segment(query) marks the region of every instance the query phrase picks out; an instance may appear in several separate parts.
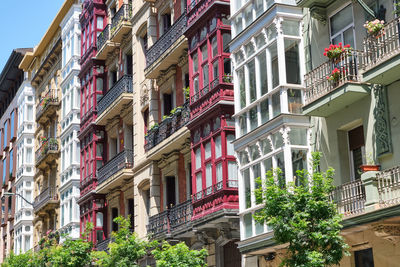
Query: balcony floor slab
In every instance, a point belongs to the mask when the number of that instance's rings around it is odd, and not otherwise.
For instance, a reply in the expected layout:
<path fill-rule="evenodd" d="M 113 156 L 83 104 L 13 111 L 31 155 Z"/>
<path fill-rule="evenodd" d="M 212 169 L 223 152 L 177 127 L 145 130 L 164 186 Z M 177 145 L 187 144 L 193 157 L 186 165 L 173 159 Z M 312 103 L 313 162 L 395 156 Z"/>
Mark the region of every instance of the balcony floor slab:
<path fill-rule="evenodd" d="M 368 84 L 351 83 L 347 83 L 317 99 L 303 107 L 303 114 L 305 115 L 321 117 L 327 117 L 344 108 L 354 103 L 364 97 L 370 94 L 370 90 Z"/>
<path fill-rule="evenodd" d="M 119 187 L 127 183 L 126 180 L 129 179 L 133 178 L 133 172 L 131 168 L 125 168 L 120 170 L 111 176 L 107 178 L 104 182 L 98 184 L 98 185 L 96 189 L 96 193 L 101 194 L 105 194 L 111 191 L 114 187 Z"/>
<path fill-rule="evenodd" d="M 367 69 L 363 74 L 363 81 L 374 84 L 379 84 L 388 85 L 398 80 L 400 71 L 400 54 L 395 54 L 388 59 L 384 60 L 386 58 L 380 59 L 381 63 L 377 63 L 371 68 Z"/>
<path fill-rule="evenodd" d="M 119 114 L 121 114 L 121 111 L 124 105 L 129 104 L 133 99 L 133 94 L 131 93 L 122 93 L 105 111 L 98 115 L 96 122 L 97 125 L 106 125 L 108 120 L 114 117 Z"/>

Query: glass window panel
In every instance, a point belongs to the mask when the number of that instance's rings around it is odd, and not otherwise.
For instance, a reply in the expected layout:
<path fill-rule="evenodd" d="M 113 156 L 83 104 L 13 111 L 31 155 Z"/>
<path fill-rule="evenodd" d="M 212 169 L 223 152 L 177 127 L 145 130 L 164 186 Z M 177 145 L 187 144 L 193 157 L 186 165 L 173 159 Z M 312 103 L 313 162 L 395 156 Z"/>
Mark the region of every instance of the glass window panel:
<path fill-rule="evenodd" d="M 222 153 L 221 142 L 221 136 L 218 136 L 214 138 L 215 146 L 215 158 L 217 158 L 221 157 Z"/>
<path fill-rule="evenodd" d="M 194 94 L 198 94 L 199 90 L 199 78 L 198 76 L 194 78 Z"/>
<path fill-rule="evenodd" d="M 234 23 L 235 31 L 236 35 L 240 33 L 243 29 L 242 18 L 242 13 L 239 13 L 234 21 Z"/>
<path fill-rule="evenodd" d="M 231 34 L 229 33 L 224 33 L 222 34 L 223 44 L 223 51 L 225 52 L 229 52 L 229 43 L 231 40 Z"/>
<path fill-rule="evenodd" d="M 212 167 L 211 163 L 210 163 L 206 165 L 206 188 L 211 189 L 210 187 L 212 186 Z M 211 190 L 207 190 L 207 193 L 211 193 Z"/>
<path fill-rule="evenodd" d="M 253 176 L 254 188 L 256 189 L 260 187 L 261 185 L 261 184 L 257 182 L 258 178 L 261 178 L 261 167 L 260 163 L 259 163 L 252 166 Z M 260 200 L 255 199 L 256 203 L 255 201 L 256 204 L 261 204 L 262 201 Z"/>
<path fill-rule="evenodd" d="M 245 234 L 245 238 L 248 238 L 252 236 L 253 235 L 252 230 L 252 215 L 250 212 L 249 214 L 245 214 L 243 217 L 244 226 Z"/>
<path fill-rule="evenodd" d="M 256 12 L 256 18 L 260 16 L 264 11 L 264 0 L 255 0 L 254 3 L 254 8 Z"/>
<path fill-rule="evenodd" d="M 269 119 L 269 103 L 268 98 L 266 99 L 260 103 L 261 115 L 261 120 L 262 124 L 267 122 Z"/>
<path fill-rule="evenodd" d="M 249 159 L 247 153 L 248 152 L 242 151 L 244 152 L 239 152 L 239 157 L 241 165 L 245 165 L 249 163 Z"/>
<path fill-rule="evenodd" d="M 261 224 L 256 221 L 255 222 L 255 234 L 258 235 L 264 233 L 264 224 Z M 256 211 L 255 210 L 255 214 L 258 214 L 256 213 L 260 210 Z"/>
<path fill-rule="evenodd" d="M 245 45 L 245 50 L 247 58 L 248 57 L 252 56 L 255 52 L 255 50 L 254 46 L 252 42 L 249 42 L 249 43 Z"/>
<path fill-rule="evenodd" d="M 201 50 L 202 56 L 202 60 L 204 61 L 208 59 L 208 53 L 207 44 L 206 44 L 202 46 Z"/>
<path fill-rule="evenodd" d="M 256 45 L 258 49 L 265 45 L 266 44 L 265 37 L 263 33 L 261 33 L 255 37 L 255 39 Z"/>
<path fill-rule="evenodd" d="M 238 167 L 236 162 L 234 161 L 228 161 L 228 177 L 229 181 L 237 181 L 238 177 L 237 176 L 237 169 Z M 229 185 L 231 187 L 237 187 L 237 183 L 233 182 L 230 182 Z"/>
<path fill-rule="evenodd" d="M 231 63 L 230 58 L 224 58 L 224 75 L 230 75 L 231 73 Z M 230 79 L 231 78 L 226 77 L 228 78 L 224 79 L 224 82 L 231 82 Z"/>
<path fill-rule="evenodd" d="M 217 22 L 217 18 L 215 17 L 213 17 L 212 21 L 211 19 L 210 27 L 210 31 L 214 30 L 216 28 Z"/>
<path fill-rule="evenodd" d="M 240 51 L 235 54 L 235 58 L 236 64 L 239 64 L 244 61 L 244 56 L 242 52 Z"/>
<path fill-rule="evenodd" d="M 259 76 L 261 91 L 261 95 L 263 95 L 267 93 L 268 91 L 267 67 L 266 56 L 266 52 L 264 51 L 257 56 L 257 58 L 259 66 L 259 72 L 260 78 Z"/>
<path fill-rule="evenodd" d="M 331 32 L 332 37 L 334 35 L 353 22 L 352 6 L 350 5 L 349 5 L 343 9 L 330 18 Z"/>
<path fill-rule="evenodd" d="M 200 36 L 200 40 L 202 40 L 206 37 L 207 31 L 207 26 L 205 26 L 201 29 Z"/>
<path fill-rule="evenodd" d="M 200 172 L 196 174 L 196 192 L 201 192 L 202 190 L 202 173 Z"/>
<path fill-rule="evenodd" d="M 261 156 L 257 145 L 251 145 L 250 148 L 251 158 L 253 161 L 258 159 Z"/>
<path fill-rule="evenodd" d="M 298 177 L 297 172 L 299 170 L 306 170 L 307 168 L 307 150 L 301 150 L 293 149 L 292 152 L 292 163 L 293 175 L 294 177 Z M 301 184 L 301 181 L 298 179 L 295 179 L 296 186 Z"/>
<path fill-rule="evenodd" d="M 343 34 L 343 43 L 347 45 L 348 43 L 351 47 L 355 47 L 354 42 L 354 31 L 353 27 L 350 27 L 350 28 L 344 31 Z"/>
<path fill-rule="evenodd" d="M 293 145 L 302 145 L 306 146 L 307 144 L 307 129 L 301 128 L 291 128 L 289 135 L 290 143 Z"/>
<path fill-rule="evenodd" d="M 197 53 L 195 53 L 192 55 L 193 65 L 193 71 L 195 74 L 198 70 L 198 57 Z"/>
<path fill-rule="evenodd" d="M 201 166 L 201 150 L 199 147 L 198 150 L 197 148 L 195 152 L 196 164 L 196 169 L 199 169 Z"/>
<path fill-rule="evenodd" d="M 255 65 L 255 61 L 253 58 L 247 65 L 249 77 L 249 83 L 250 99 L 250 103 L 254 102 L 257 98 L 256 87 L 256 76 Z"/>
<path fill-rule="evenodd" d="M 269 50 L 271 59 L 271 63 L 272 81 L 272 87 L 274 88 L 279 85 L 279 72 L 278 61 L 277 48 L 277 44 L 275 43 L 269 47 Z"/>
<path fill-rule="evenodd" d="M 257 106 L 253 107 L 253 108 L 249 110 L 250 122 L 250 130 L 255 130 L 253 129 L 257 128 L 258 124 L 258 117 Z"/>
<path fill-rule="evenodd" d="M 265 139 L 261 141 L 262 149 L 262 151 L 263 155 L 267 155 L 268 153 L 272 152 L 270 141 L 267 139 Z"/>
<path fill-rule="evenodd" d="M 205 159 L 207 159 L 211 157 L 211 143 L 209 142 L 205 144 Z"/>
<path fill-rule="evenodd" d="M 280 92 L 278 92 L 272 95 L 272 107 L 273 117 L 274 117 L 278 116 L 281 112 L 280 99 Z"/>
<path fill-rule="evenodd" d="M 287 90 L 288 100 L 288 109 L 289 113 L 301 114 L 302 112 L 302 103 L 301 90 L 293 89 L 289 89 Z"/>
<path fill-rule="evenodd" d="M 212 57 L 214 57 L 218 55 L 218 50 L 217 35 L 214 35 L 214 38 L 213 36 L 211 41 L 212 51 Z"/>
<path fill-rule="evenodd" d="M 209 80 L 209 71 L 208 64 L 207 64 L 203 66 L 203 88 L 207 86 L 208 86 Z"/>
<path fill-rule="evenodd" d="M 239 85 L 240 99 L 240 107 L 241 109 L 245 108 L 246 104 L 246 99 L 245 82 L 244 69 L 242 66 L 241 68 L 237 70 L 237 76 Z"/>
<path fill-rule="evenodd" d="M 244 13 L 245 23 L 245 27 L 248 27 L 253 21 L 253 7 L 254 6 L 250 5 L 245 9 Z"/>
<path fill-rule="evenodd" d="M 217 79 L 219 76 L 219 62 L 217 59 L 213 64 L 213 79 Z"/>
<path fill-rule="evenodd" d="M 243 135 L 247 133 L 247 118 L 246 113 L 242 115 L 239 118 L 240 135 Z"/>
<path fill-rule="evenodd" d="M 300 73 L 299 52 L 299 50 L 298 41 L 291 40 L 285 39 L 284 44 L 285 42 L 285 55 L 286 71 L 286 75 L 287 83 L 297 84 L 301 84 Z"/>
<path fill-rule="evenodd" d="M 271 157 L 269 158 L 268 158 L 263 161 L 264 165 L 265 172 L 270 171 L 268 170 L 272 170 L 273 167 L 272 162 L 272 157 Z"/>
<path fill-rule="evenodd" d="M 235 140 L 235 135 L 232 134 L 228 134 L 226 138 L 227 138 L 227 155 L 229 155 L 233 156 L 234 154 L 234 146 L 232 142 Z"/>
<path fill-rule="evenodd" d="M 287 20 L 283 20 L 282 24 L 283 34 L 287 35 L 298 36 L 299 34 L 299 22 L 297 21 Z"/>
<path fill-rule="evenodd" d="M 283 138 L 281 132 L 278 131 L 273 134 L 272 135 L 272 140 L 273 146 L 275 150 L 283 146 Z"/>
<path fill-rule="evenodd" d="M 274 24 L 272 23 L 267 29 L 267 40 L 270 41 L 271 41 L 276 38 L 277 34 L 276 28 Z"/>
<path fill-rule="evenodd" d="M 284 156 L 283 151 L 275 156 L 276 157 L 277 167 L 282 170 L 280 185 L 283 186 L 286 184 L 285 179 L 285 169 Z"/>
<path fill-rule="evenodd" d="M 251 207 L 251 195 L 250 178 L 250 169 L 247 169 L 243 171 L 244 186 L 245 190 L 244 189 L 245 195 L 245 207 L 246 209 Z"/>
<path fill-rule="evenodd" d="M 222 162 L 221 162 L 217 164 L 216 165 L 216 177 L 217 183 L 222 182 L 223 177 L 222 168 Z"/>

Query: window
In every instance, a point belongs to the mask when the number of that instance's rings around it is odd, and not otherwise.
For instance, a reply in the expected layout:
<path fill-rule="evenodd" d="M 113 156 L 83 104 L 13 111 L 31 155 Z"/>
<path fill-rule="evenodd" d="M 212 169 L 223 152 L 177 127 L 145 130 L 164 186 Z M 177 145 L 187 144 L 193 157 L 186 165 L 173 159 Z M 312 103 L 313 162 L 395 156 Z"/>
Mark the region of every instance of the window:
<path fill-rule="evenodd" d="M 4 124 L 4 139 L 3 148 L 6 149 L 4 148 L 8 147 L 8 141 L 7 137 L 8 131 L 8 119 Z"/>
<path fill-rule="evenodd" d="M 217 158 L 221 157 L 222 153 L 221 140 L 221 136 L 218 136 L 214 138 L 215 146 L 215 158 Z"/>
<path fill-rule="evenodd" d="M 213 58 L 218 55 L 218 49 L 217 36 L 215 35 L 216 36 L 212 37 L 211 41 L 212 55 Z"/>
<path fill-rule="evenodd" d="M 33 151 L 32 153 L 33 149 L 31 148 L 27 148 L 26 151 L 26 159 L 27 163 L 33 163 Z"/>
<path fill-rule="evenodd" d="M 350 44 L 351 47 L 355 47 L 354 40 L 354 29 L 353 12 L 352 5 L 348 5 L 348 6 L 344 8 L 330 18 L 330 28 L 331 44 L 338 44 L 340 41 L 344 44 Z"/>
<path fill-rule="evenodd" d="M 256 87 L 256 75 L 255 64 L 255 60 L 251 60 L 247 65 L 248 70 L 249 82 L 250 99 L 250 103 L 254 102 L 257 98 Z"/>
<path fill-rule="evenodd" d="M 213 164 L 209 163 L 207 164 L 206 165 L 206 189 L 207 187 L 206 193 L 207 195 L 212 193 L 212 165 Z"/>
<path fill-rule="evenodd" d="M 13 150 L 10 150 L 9 155 L 10 153 L 9 158 L 10 156 L 9 167 L 9 175 L 12 176 L 13 174 Z"/>
<path fill-rule="evenodd" d="M 10 123 L 11 133 L 10 137 L 11 139 L 14 138 L 14 122 L 15 124 L 14 115 L 14 111 L 12 111 L 11 114 L 11 119 Z"/>
<path fill-rule="evenodd" d="M 205 158 L 206 160 L 210 158 L 211 156 L 211 143 L 209 142 L 205 144 Z"/>
<path fill-rule="evenodd" d="M 162 17 L 163 29 L 163 34 L 164 34 L 168 31 L 171 26 L 171 14 L 167 13 L 166 13 L 161 16 Z"/>
<path fill-rule="evenodd" d="M 300 76 L 299 47 L 297 41 L 296 41 L 285 39 L 284 43 L 285 45 L 285 53 L 286 73 L 286 77 L 287 83 L 296 84 L 300 84 L 301 82 Z"/>
<path fill-rule="evenodd" d="M 196 174 L 196 192 L 198 193 L 202 191 L 202 173 L 200 172 Z"/>
<path fill-rule="evenodd" d="M 112 231 L 116 232 L 117 230 L 118 232 L 118 225 L 115 221 L 114 223 L 114 219 L 118 217 L 118 210 L 117 208 L 113 208 L 111 209 L 112 217 L 111 219 L 112 223 Z"/>
<path fill-rule="evenodd" d="M 199 169 L 201 166 L 201 150 L 199 147 L 198 150 L 197 148 L 195 152 L 196 164 L 196 169 Z"/>
<path fill-rule="evenodd" d="M 3 186 L 5 184 L 6 180 L 6 166 L 7 168 L 6 163 L 6 159 L 4 159 L 2 163 L 4 164 L 2 164 L 3 170 Z"/>
<path fill-rule="evenodd" d="M 349 148 L 350 152 L 350 156 L 351 176 L 352 180 L 359 179 L 360 179 L 361 176 L 359 170 L 360 166 L 362 165 L 364 161 L 365 149 L 365 143 L 364 139 L 363 126 L 360 126 L 348 132 Z"/>
<path fill-rule="evenodd" d="M 235 140 L 235 136 L 232 134 L 228 134 L 227 137 L 227 155 L 235 156 L 234 155 L 234 146 L 232 142 Z"/>
<path fill-rule="evenodd" d="M 355 267 L 374 267 L 373 251 L 371 247 L 367 249 L 356 251 L 354 253 L 355 263 Z"/>
<path fill-rule="evenodd" d="M 175 206 L 176 204 L 176 198 L 175 181 L 175 177 L 173 176 L 167 176 L 166 178 L 165 176 L 166 182 L 166 204 L 167 208 L 171 208 Z"/>

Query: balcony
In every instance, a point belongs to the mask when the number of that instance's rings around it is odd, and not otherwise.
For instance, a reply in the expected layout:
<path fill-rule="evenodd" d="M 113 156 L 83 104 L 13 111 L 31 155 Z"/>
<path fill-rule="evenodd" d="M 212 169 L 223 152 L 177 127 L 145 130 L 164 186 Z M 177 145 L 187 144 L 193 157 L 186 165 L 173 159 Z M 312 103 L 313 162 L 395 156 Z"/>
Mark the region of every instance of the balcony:
<path fill-rule="evenodd" d="M 360 61 L 362 58 L 362 53 L 354 50 L 350 50 L 343 53 L 335 61 L 329 60 L 305 75 L 305 83 L 306 87 L 305 96 L 305 104 L 303 108 L 303 112 L 305 115 L 327 117 L 336 112 L 352 104 L 369 94 L 369 89 L 367 85 L 362 83 L 361 82 L 360 70 L 362 66 Z M 334 80 L 329 80 L 328 78 L 336 68 L 339 73 Z"/>
<path fill-rule="evenodd" d="M 125 179 L 132 178 L 133 174 L 132 170 L 133 166 L 133 150 L 129 149 L 125 149 L 125 150 L 119 153 L 107 162 L 105 165 L 98 169 L 98 175 L 97 173 L 98 182 L 98 186 L 96 190 L 97 193 L 107 193 L 112 188 L 123 185 L 126 182 Z"/>
<path fill-rule="evenodd" d="M 215 9 L 217 4 L 218 5 L 220 6 L 218 8 L 220 12 L 228 14 L 230 13 L 230 1 L 228 0 L 191 0 L 187 7 L 188 21 L 188 28 L 198 25 L 199 23 L 195 23 L 200 20 L 208 14 L 214 11 Z M 200 22 L 200 25 L 204 25 L 202 24 Z M 204 19 L 208 20 L 208 18 Z"/>
<path fill-rule="evenodd" d="M 108 249 L 108 245 L 111 241 L 111 239 L 109 238 L 108 238 L 104 239 L 104 240 L 97 243 L 96 248 L 97 251 L 107 251 Z"/>
<path fill-rule="evenodd" d="M 48 187 L 43 191 L 36 197 L 33 204 L 34 212 L 37 213 L 42 211 L 45 212 L 49 210 L 55 209 L 59 205 L 59 201 L 57 193 L 56 187 Z"/>
<path fill-rule="evenodd" d="M 188 200 L 160 213 L 149 218 L 149 223 L 147 226 L 147 230 L 149 234 L 152 234 L 152 237 L 155 238 L 165 237 L 165 235 L 170 234 L 177 235 L 175 234 L 183 233 L 191 228 L 192 224 L 191 225 L 192 211 L 193 213 L 192 203 L 191 199 Z"/>
<path fill-rule="evenodd" d="M 111 31 L 110 29 L 111 37 L 111 41 L 116 43 L 120 43 L 125 35 L 130 34 L 131 34 L 131 32 L 132 26 L 130 21 L 132 16 L 132 6 L 127 4 L 123 4 L 119 9 L 112 19 L 111 24 Z"/>
<path fill-rule="evenodd" d="M 176 111 L 169 117 L 160 122 L 159 126 L 155 128 L 149 130 L 145 138 L 146 143 L 145 146 L 145 151 L 148 152 L 148 158 L 152 159 L 163 154 L 171 152 L 172 150 L 179 149 L 181 145 L 185 143 L 186 139 L 190 137 L 190 133 L 186 126 L 190 119 L 190 111 L 188 101 L 183 106 L 175 109 Z"/>
<path fill-rule="evenodd" d="M 41 124 L 45 124 L 48 121 L 56 114 L 59 107 L 60 106 L 59 91 L 58 89 L 50 89 L 52 90 L 48 90 L 44 97 L 42 97 L 37 107 L 36 108 L 36 121 Z"/>
<path fill-rule="evenodd" d="M 146 51 L 146 65 L 145 74 L 146 78 L 151 78 L 155 79 L 159 76 L 162 70 L 166 70 L 170 66 L 178 63 L 181 56 L 186 54 L 185 50 L 188 46 L 187 40 L 184 34 L 186 27 L 187 20 L 186 13 L 185 13 L 180 16 L 168 30 Z"/>
<path fill-rule="evenodd" d="M 365 209 L 366 195 L 364 186 L 361 180 L 357 180 L 355 181 L 343 184 L 337 187 L 332 191 L 330 195 L 330 199 L 337 205 L 338 211 L 346 217 L 357 215 L 364 213 Z"/>
<path fill-rule="evenodd" d="M 111 27 L 109 23 L 97 37 L 97 50 L 96 59 L 103 60 L 107 58 L 108 53 L 110 53 L 113 49 L 117 47 L 117 44 L 111 41 Z"/>
<path fill-rule="evenodd" d="M 223 75 L 222 78 L 218 78 L 214 79 L 211 83 L 192 95 L 191 98 L 191 103 L 190 107 L 191 109 L 192 119 L 198 116 L 220 101 L 234 101 L 234 96 L 233 83 L 232 76 L 228 75 Z"/>
<path fill-rule="evenodd" d="M 364 60 L 365 64 L 364 68 L 365 72 L 363 74 L 364 81 L 375 84 L 389 85 L 398 79 L 400 68 L 400 37 L 399 33 L 400 25 L 400 17 L 384 25 L 384 34 L 369 35 L 364 41 Z"/>
<path fill-rule="evenodd" d="M 42 140 L 42 144 L 39 149 L 35 152 L 36 166 L 36 168 L 44 168 L 48 165 L 52 165 L 56 160 L 59 156 L 59 143 L 57 139 L 55 138 L 44 138 L 46 139 Z"/>
<path fill-rule="evenodd" d="M 131 108 L 131 101 L 133 101 L 133 84 L 131 75 L 124 75 L 111 89 L 107 91 L 105 95 L 100 99 L 97 105 L 97 117 L 96 124 L 101 125 L 106 125 L 108 120 L 121 113 L 121 112 L 127 105 L 127 108 Z"/>

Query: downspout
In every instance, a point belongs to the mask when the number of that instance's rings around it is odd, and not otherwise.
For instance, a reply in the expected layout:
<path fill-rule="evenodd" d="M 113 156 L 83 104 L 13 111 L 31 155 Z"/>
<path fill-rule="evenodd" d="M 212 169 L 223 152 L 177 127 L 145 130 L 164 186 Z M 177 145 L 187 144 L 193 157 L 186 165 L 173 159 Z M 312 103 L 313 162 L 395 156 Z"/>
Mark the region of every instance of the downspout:
<path fill-rule="evenodd" d="M 375 12 L 362 0 L 357 0 L 357 1 L 363 8 L 366 12 L 374 18 L 376 18 Z"/>

